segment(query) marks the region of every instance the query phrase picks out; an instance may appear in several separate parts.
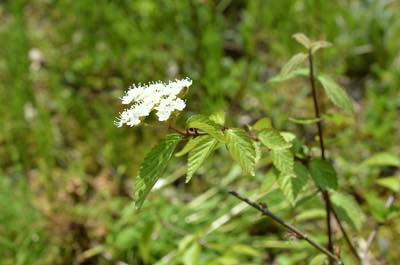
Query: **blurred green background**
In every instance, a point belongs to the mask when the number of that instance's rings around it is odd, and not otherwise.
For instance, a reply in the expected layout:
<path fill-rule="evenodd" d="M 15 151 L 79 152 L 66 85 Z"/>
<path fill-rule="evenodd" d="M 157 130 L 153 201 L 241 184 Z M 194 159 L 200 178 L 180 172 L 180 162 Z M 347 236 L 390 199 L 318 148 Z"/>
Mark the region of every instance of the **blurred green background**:
<path fill-rule="evenodd" d="M 134 264 L 228 264 L 308 264 L 316 252 L 305 244 L 289 238 L 283 230 L 222 192 L 219 187 L 236 187 L 246 193 L 261 192 L 260 200 L 266 201 L 278 214 L 309 231 L 321 242 L 325 242 L 323 205 L 317 197 L 293 209 L 274 184 L 274 173 L 263 167 L 254 179 L 241 177 L 239 168 L 226 161 L 224 152 L 210 161 L 188 185 L 184 185 L 185 162 L 177 158 L 139 213 L 134 211 L 132 198 L 134 182 L 138 167 L 146 151 L 166 133 L 155 125 L 135 128 L 116 128 L 113 123 L 121 108 L 119 98 L 131 83 L 189 77 L 194 81 L 187 100 L 188 107 L 181 118 L 194 113 L 209 113 L 220 109 L 229 110 L 230 123 L 242 126 L 263 117 L 269 117 L 277 128 L 303 135 L 306 142 L 313 143 L 314 127 L 291 124 L 288 118 L 311 116 L 312 108 L 307 83 L 300 80 L 272 86 L 268 81 L 294 53 L 302 50 L 291 36 L 300 31 L 314 39 L 326 39 L 335 45 L 317 56 L 317 69 L 335 76 L 353 98 L 356 114 L 354 119 L 338 114 L 328 101 L 324 102 L 327 124 L 325 132 L 329 151 L 339 169 L 341 188 L 352 195 L 360 203 L 368 218 L 362 231 L 350 230 L 357 244 L 362 244 L 370 231 L 378 218 L 374 212 L 399 186 L 382 187 L 377 180 L 388 177 L 399 178 L 400 128 L 400 1 L 346 0 L 329 1 L 321 0 L 114 0 L 2 0 L 0 7 L 0 264 Z M 393 220 L 382 228 L 373 251 L 377 264 L 397 264 L 400 220 Z M 375 160 L 367 160 L 377 154 L 390 157 L 391 162 Z"/>

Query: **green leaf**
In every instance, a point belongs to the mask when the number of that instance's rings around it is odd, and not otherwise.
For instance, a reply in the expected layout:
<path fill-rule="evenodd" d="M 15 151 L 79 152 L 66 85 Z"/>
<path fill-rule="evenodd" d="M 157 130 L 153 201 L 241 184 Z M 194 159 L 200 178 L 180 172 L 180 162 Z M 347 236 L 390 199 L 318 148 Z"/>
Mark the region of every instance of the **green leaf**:
<path fill-rule="evenodd" d="M 298 69 L 301 64 L 307 59 L 308 55 L 304 53 L 299 53 L 295 55 L 283 66 L 283 67 L 279 75 L 283 77 L 288 75 L 295 70 Z"/>
<path fill-rule="evenodd" d="M 198 169 L 214 150 L 217 146 L 218 145 L 218 141 L 214 138 L 210 136 L 207 135 L 205 136 L 196 137 L 201 139 L 199 143 L 189 152 L 188 159 L 186 183 L 189 182 L 193 175 Z"/>
<path fill-rule="evenodd" d="M 290 121 L 297 124 L 305 124 L 305 125 L 309 124 L 313 124 L 318 122 L 322 120 L 322 118 L 297 118 L 289 117 L 289 121 Z"/>
<path fill-rule="evenodd" d="M 271 151 L 272 161 L 275 167 L 281 172 L 287 174 L 292 174 L 294 170 L 294 158 L 292 152 L 288 149 L 272 149 Z"/>
<path fill-rule="evenodd" d="M 289 80 L 293 78 L 302 77 L 308 77 L 309 73 L 309 69 L 305 68 L 301 68 L 292 71 L 286 75 L 283 76 L 281 75 L 280 74 L 270 79 L 269 82 L 273 83 L 276 82 L 281 82 Z"/>
<path fill-rule="evenodd" d="M 347 93 L 342 87 L 337 84 L 334 80 L 327 76 L 323 75 L 318 75 L 318 79 L 321 83 L 329 99 L 338 107 L 342 109 L 347 113 L 349 114 L 353 114 L 353 107 L 352 102 Z"/>
<path fill-rule="evenodd" d="M 362 225 L 365 220 L 365 216 L 361 209 L 357 203 L 353 198 L 348 195 L 343 194 L 335 191 L 331 191 L 331 197 L 332 205 L 335 211 L 339 218 L 354 228 L 359 230 L 362 226 Z"/>
<path fill-rule="evenodd" d="M 175 156 L 178 157 L 182 156 L 188 153 L 194 148 L 201 142 L 203 138 L 201 136 L 199 137 L 193 137 L 189 139 L 189 140 L 183 148 L 183 149 L 176 153 Z"/>
<path fill-rule="evenodd" d="M 388 215 L 390 211 L 391 210 L 387 208 L 384 201 L 383 201 L 375 195 L 369 194 L 366 198 L 369 209 L 372 215 L 378 222 L 382 222 L 386 221 Z"/>
<path fill-rule="evenodd" d="M 395 192 L 400 192 L 400 177 L 388 177 L 384 178 L 381 178 L 377 180 L 376 179 L 376 183 L 386 188 L 390 189 Z"/>
<path fill-rule="evenodd" d="M 369 166 L 383 166 L 383 167 L 387 166 L 400 167 L 400 159 L 399 157 L 389 153 L 379 153 L 374 155 L 362 163 Z"/>
<path fill-rule="evenodd" d="M 135 198 L 136 202 L 135 204 L 136 208 L 140 208 L 142 205 L 145 199 L 157 181 L 162 175 L 164 173 L 170 159 L 177 145 L 181 139 L 181 136 L 177 134 L 169 134 L 157 145 L 147 154 L 141 166 L 140 170 L 139 175 L 136 181 L 136 185 Z"/>
<path fill-rule="evenodd" d="M 311 46 L 312 42 L 307 36 L 302 33 L 297 33 L 292 36 L 297 42 L 301 44 L 307 49 L 309 49 Z"/>
<path fill-rule="evenodd" d="M 294 173 L 286 173 L 284 172 L 278 177 L 277 182 L 280 188 L 285 196 L 293 206 L 297 201 L 298 197 L 302 191 L 305 187 L 308 181 L 308 172 L 306 168 L 300 162 L 295 162 L 294 167 Z"/>
<path fill-rule="evenodd" d="M 259 120 L 252 126 L 252 129 L 255 131 L 261 131 L 265 129 L 270 129 L 272 127 L 271 122 L 271 120 L 267 118 L 263 118 Z"/>
<path fill-rule="evenodd" d="M 256 159 L 256 151 L 253 142 L 244 130 L 238 129 L 228 129 L 226 131 L 227 147 L 230 153 L 234 160 L 238 162 L 241 167 L 246 174 L 255 175 L 254 171 Z"/>
<path fill-rule="evenodd" d="M 311 52 L 314 53 L 320 49 L 328 48 L 332 46 L 333 45 L 329 42 L 322 40 L 320 41 L 316 41 L 312 43 L 310 49 L 311 47 Z"/>
<path fill-rule="evenodd" d="M 189 128 L 195 128 L 207 133 L 215 138 L 219 141 L 221 142 L 225 142 L 225 138 L 223 133 L 222 130 L 222 126 L 202 115 L 195 115 L 190 117 L 187 121 L 187 123 L 186 127 Z"/>
<path fill-rule="evenodd" d="M 226 118 L 225 116 L 225 112 L 221 110 L 216 112 L 214 112 L 210 117 L 209 115 L 209 119 L 217 124 L 222 125 L 220 126 L 224 126 Z"/>
<path fill-rule="evenodd" d="M 327 265 L 328 263 L 328 259 L 326 255 L 324 254 L 319 254 L 313 258 L 309 263 L 309 265 Z"/>
<path fill-rule="evenodd" d="M 185 265 L 196 265 L 200 264 L 199 261 L 200 256 L 201 252 L 201 247 L 199 243 L 195 242 L 184 252 L 182 259 L 182 263 Z"/>
<path fill-rule="evenodd" d="M 270 130 L 265 130 L 261 131 L 258 135 L 258 137 L 262 144 L 269 148 L 270 149 L 282 149 L 289 148 L 291 147 L 291 143 L 286 142 L 285 140 L 279 132 L 274 129 L 268 129 Z"/>
<path fill-rule="evenodd" d="M 312 159 L 309 164 L 309 167 L 310 173 L 318 187 L 325 190 L 329 188 L 332 189 L 336 189 L 338 184 L 337 179 L 336 172 L 332 165 L 328 161 L 320 159 Z"/>

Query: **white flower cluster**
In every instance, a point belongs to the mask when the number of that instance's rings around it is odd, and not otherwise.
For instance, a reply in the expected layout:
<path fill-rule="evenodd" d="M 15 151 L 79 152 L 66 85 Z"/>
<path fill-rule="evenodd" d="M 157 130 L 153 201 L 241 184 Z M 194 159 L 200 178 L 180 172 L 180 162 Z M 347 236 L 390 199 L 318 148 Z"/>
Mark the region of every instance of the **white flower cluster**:
<path fill-rule="evenodd" d="M 116 122 L 116 126 L 120 127 L 124 125 L 133 126 L 139 125 L 142 119 L 150 114 L 152 110 L 156 110 L 156 114 L 158 117 L 159 121 L 164 121 L 168 120 L 172 112 L 176 110 L 180 111 L 184 109 L 186 105 L 182 99 L 178 97 L 183 88 L 187 88 L 191 86 L 192 82 L 189 78 L 172 81 L 168 83 L 158 82 L 150 83 L 146 85 L 132 85 L 122 98 L 122 104 L 133 104 L 130 108 L 125 110 L 121 113 L 119 118 Z"/>

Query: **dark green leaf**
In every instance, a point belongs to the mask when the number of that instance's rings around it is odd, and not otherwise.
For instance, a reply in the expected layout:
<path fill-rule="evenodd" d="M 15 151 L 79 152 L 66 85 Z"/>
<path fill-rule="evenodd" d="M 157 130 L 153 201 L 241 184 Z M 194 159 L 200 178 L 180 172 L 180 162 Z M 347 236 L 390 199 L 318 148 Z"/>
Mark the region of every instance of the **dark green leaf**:
<path fill-rule="evenodd" d="M 318 187 L 325 190 L 330 188 L 331 189 L 336 189 L 338 184 L 337 182 L 337 178 L 335 170 L 332 165 L 328 161 L 320 159 L 314 159 L 310 161 L 309 166 L 310 173 Z"/>

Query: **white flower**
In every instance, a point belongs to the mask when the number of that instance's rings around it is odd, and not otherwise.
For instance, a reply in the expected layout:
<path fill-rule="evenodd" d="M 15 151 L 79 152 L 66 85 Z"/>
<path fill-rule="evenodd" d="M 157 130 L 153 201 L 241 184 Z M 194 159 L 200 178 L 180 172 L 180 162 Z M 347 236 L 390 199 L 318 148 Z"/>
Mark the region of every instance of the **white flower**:
<path fill-rule="evenodd" d="M 149 116 L 152 110 L 157 110 L 156 114 L 160 122 L 161 121 L 166 121 L 174 111 L 182 111 L 186 106 L 185 102 L 180 98 L 178 96 L 181 92 L 183 88 L 187 88 L 191 86 L 192 82 L 188 77 L 186 79 L 171 81 L 169 83 L 155 82 L 144 85 L 132 85 L 122 98 L 122 104 L 126 105 L 131 104 L 131 107 L 123 111 L 116 122 L 116 126 L 120 127 L 125 124 L 129 126 L 135 126 L 139 124 L 144 117 Z"/>

